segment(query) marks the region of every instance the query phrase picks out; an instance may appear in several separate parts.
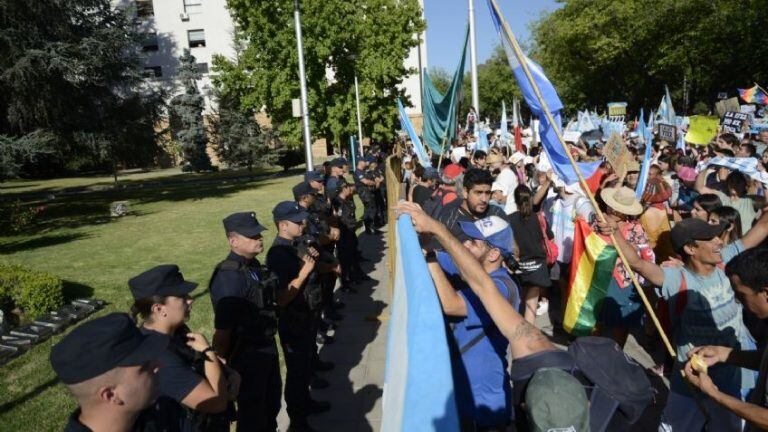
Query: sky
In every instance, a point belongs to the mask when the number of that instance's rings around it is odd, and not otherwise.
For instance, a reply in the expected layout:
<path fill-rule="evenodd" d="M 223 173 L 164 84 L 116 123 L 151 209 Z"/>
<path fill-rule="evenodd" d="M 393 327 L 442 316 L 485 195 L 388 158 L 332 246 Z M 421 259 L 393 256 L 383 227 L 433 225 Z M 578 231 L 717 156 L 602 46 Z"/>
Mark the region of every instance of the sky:
<path fill-rule="evenodd" d="M 425 17 L 427 24 L 427 62 L 429 68 L 440 67 L 451 73 L 455 70 L 460 57 L 460 50 L 465 27 L 468 19 L 468 0 L 424 0 Z M 551 11 L 559 7 L 555 0 L 496 0 L 506 19 L 515 35 L 521 43 L 529 38 L 528 24 L 538 19 L 542 12 Z M 486 0 L 474 0 L 478 62 L 480 64 L 490 57 L 493 49 L 500 41 L 491 20 Z M 469 70 L 469 52 L 468 52 L 465 70 Z"/>

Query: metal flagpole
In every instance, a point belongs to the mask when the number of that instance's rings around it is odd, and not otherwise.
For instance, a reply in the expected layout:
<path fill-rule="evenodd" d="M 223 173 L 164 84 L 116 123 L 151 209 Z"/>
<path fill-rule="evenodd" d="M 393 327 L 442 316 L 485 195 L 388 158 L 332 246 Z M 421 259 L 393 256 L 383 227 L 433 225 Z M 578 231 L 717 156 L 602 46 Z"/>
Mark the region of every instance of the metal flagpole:
<path fill-rule="evenodd" d="M 302 34 L 300 16 L 299 0 L 294 0 L 294 8 L 295 30 L 297 42 L 297 46 L 299 65 L 299 72 L 301 99 L 301 111 L 303 126 L 303 134 L 305 147 L 306 167 L 307 171 L 313 171 L 314 169 L 311 138 L 309 122 L 309 118 L 305 69 L 304 62 Z"/>
<path fill-rule="evenodd" d="M 358 139 L 359 153 L 361 157 L 364 154 L 363 147 L 363 139 L 361 122 L 360 103 L 358 80 L 357 75 L 355 70 L 354 78 L 356 98 L 357 126 L 358 124 Z"/>
<path fill-rule="evenodd" d="M 525 74 L 541 106 L 545 116 L 553 129 L 564 152 L 578 177 L 579 184 L 589 199 L 598 217 L 602 222 L 606 222 L 605 216 L 598 205 L 586 181 L 582 175 L 574 158 L 568 149 L 560 130 L 556 126 L 553 116 L 534 79 L 528 66 L 526 59 L 514 35 L 505 20 L 501 19 L 500 21 Z M 669 341 L 666 334 L 659 321 L 654 310 L 641 287 L 633 270 L 626 263 L 624 266 L 644 304 L 648 313 L 657 329 L 670 355 L 676 359 L 676 353 Z M 495 0 L 490 0 L 496 14 L 502 18 L 501 11 Z M 616 247 L 617 252 L 623 264 L 627 261 L 620 248 Z M 611 233 L 610 237 L 612 244 L 616 245 L 615 234 Z"/>
<path fill-rule="evenodd" d="M 476 41 L 474 4 L 474 0 L 469 0 L 469 19 L 470 43 L 471 80 L 472 104 L 474 107 L 476 115 L 476 123 L 479 123 L 481 118 L 480 115 L 479 94 L 478 87 L 477 66 Z"/>

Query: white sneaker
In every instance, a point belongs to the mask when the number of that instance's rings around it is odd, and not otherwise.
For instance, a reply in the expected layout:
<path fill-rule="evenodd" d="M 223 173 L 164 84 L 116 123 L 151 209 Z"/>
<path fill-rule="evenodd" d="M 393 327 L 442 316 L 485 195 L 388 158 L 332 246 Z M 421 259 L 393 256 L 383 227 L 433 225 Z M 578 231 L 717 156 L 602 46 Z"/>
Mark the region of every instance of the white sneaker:
<path fill-rule="evenodd" d="M 543 299 L 538 302 L 537 310 L 536 311 L 536 316 L 541 316 L 547 314 L 549 309 L 549 305 L 548 300 L 544 299 Z"/>

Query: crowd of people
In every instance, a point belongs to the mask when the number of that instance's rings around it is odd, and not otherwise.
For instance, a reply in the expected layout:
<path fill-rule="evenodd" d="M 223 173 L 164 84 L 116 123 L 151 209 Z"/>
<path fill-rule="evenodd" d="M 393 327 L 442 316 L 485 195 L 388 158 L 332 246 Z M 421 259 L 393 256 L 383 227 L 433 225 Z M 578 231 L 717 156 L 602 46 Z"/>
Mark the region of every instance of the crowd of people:
<path fill-rule="evenodd" d="M 570 291 L 570 273 L 580 265 L 572 262 L 576 224 L 586 224 L 597 236 L 622 252 L 627 261 L 617 259 L 608 279 L 598 282 L 600 295 L 592 335 L 604 337 L 621 350 L 631 333 L 647 351 L 659 354 L 649 371 L 669 379 L 670 387 L 658 428 L 665 431 L 736 431 L 768 428 L 766 335 L 763 321 L 768 315 L 768 205 L 768 130 L 755 134 L 718 133 L 709 145 L 678 145 L 655 138 L 643 143 L 642 134 L 627 131 L 620 136 L 630 155 L 623 167 L 612 167 L 603 154 L 607 140 L 567 142 L 576 162 L 600 162 L 600 168 L 583 183 L 567 183 L 558 177 L 541 145 L 529 138 L 516 144 L 488 134 L 489 147 L 480 151 L 476 134 L 462 134 L 442 156 L 432 155 L 430 163 L 421 163 L 409 142 L 402 161 L 407 201 L 396 206 L 396 212 L 412 216 L 447 323 L 456 398 L 463 430 L 548 430 L 615 430 L 624 428 L 613 418 L 606 429 L 595 427 L 600 404 L 570 359 L 558 359 L 564 352 L 552 343 L 553 334 L 564 335 L 569 344 L 580 340 L 563 332 L 563 317 Z M 634 272 L 674 349 L 674 357 L 668 354 L 632 280 Z M 693 368 L 690 358 L 707 365 Z M 520 374 L 521 367 L 532 373 Z"/>
<path fill-rule="evenodd" d="M 317 349 L 334 341 L 329 331 L 344 323 L 340 311 L 345 306 L 337 292 L 355 294 L 360 283 L 372 280 L 361 268 L 360 262 L 366 260 L 358 246 L 355 193 L 363 204 L 364 235 L 376 236 L 387 221 L 381 154 L 366 156 L 357 160 L 352 183 L 348 182 L 349 162 L 342 156 L 325 163 L 320 170 L 306 173 L 303 180 L 292 188 L 294 200 L 280 202 L 273 208 L 271 217 L 276 235 L 263 263 L 257 258 L 264 250 L 263 233 L 268 230 L 251 211 L 233 213 L 223 219 L 224 235 L 230 250 L 224 260 L 215 265 L 207 290 L 214 309 L 213 340 L 187 327 L 197 283 L 185 280 L 178 266 L 166 263 L 147 270 L 128 281 L 128 291 L 135 301 L 129 313 L 117 312 L 91 320 L 77 327 L 52 348 L 50 359 L 53 368 L 79 405 L 66 424 L 65 431 L 195 431 L 228 432 L 234 423 L 238 431 L 276 431 L 283 394 L 292 431 L 312 431 L 308 417 L 330 410 L 330 402 L 313 399 L 309 390 L 329 387 L 329 382 L 320 375 L 334 368 L 334 363 L 320 360 Z M 284 358 L 285 371 L 282 375 L 278 352 L 278 341 Z"/>

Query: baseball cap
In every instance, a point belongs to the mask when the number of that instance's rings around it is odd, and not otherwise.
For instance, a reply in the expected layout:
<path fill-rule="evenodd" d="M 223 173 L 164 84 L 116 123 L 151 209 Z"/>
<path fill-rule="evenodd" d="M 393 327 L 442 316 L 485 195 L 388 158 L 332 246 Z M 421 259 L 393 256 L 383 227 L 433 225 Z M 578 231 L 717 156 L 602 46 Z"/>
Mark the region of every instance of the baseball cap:
<path fill-rule="evenodd" d="M 298 201 L 302 196 L 308 195 L 312 195 L 316 193 L 316 190 L 306 181 L 296 184 L 292 189 L 294 199 Z"/>
<path fill-rule="evenodd" d="M 490 216 L 473 222 L 465 221 L 460 221 L 459 223 L 465 235 L 471 238 L 476 239 L 484 240 L 491 244 L 493 247 L 497 248 L 506 256 L 512 253 L 513 236 L 512 231 L 509 225 L 505 220 L 498 216 Z"/>
<path fill-rule="evenodd" d="M 525 154 L 521 152 L 515 152 L 510 156 L 509 161 L 511 164 L 515 165 L 521 161 L 525 160 Z"/>
<path fill-rule="evenodd" d="M 694 240 L 710 240 L 721 234 L 725 228 L 725 224 L 713 225 L 696 218 L 689 218 L 675 224 L 670 233 L 673 249 L 678 253 L 682 251 L 684 246 Z"/>
<path fill-rule="evenodd" d="M 175 296 L 179 297 L 187 294 L 194 290 L 198 284 L 194 282 L 185 281 L 177 265 L 171 264 L 166 264 L 154 267 L 130 279 L 128 283 L 133 298 L 137 300 L 147 298 L 155 295 L 162 296 Z"/>
<path fill-rule="evenodd" d="M 333 159 L 330 163 L 330 166 L 335 167 L 342 167 L 349 164 L 347 160 L 348 159 L 343 158 L 343 157 Z"/>
<path fill-rule="evenodd" d="M 570 374 L 560 369 L 554 368 L 544 368 L 538 370 L 532 377 L 528 383 L 525 395 L 525 405 L 530 421 L 531 431 L 541 432 L 554 431 L 590 431 L 589 412 L 589 403 L 584 388 L 580 382 Z"/>
<path fill-rule="evenodd" d="M 304 177 L 306 182 L 314 181 L 322 183 L 324 183 L 325 179 L 324 175 L 321 173 L 317 171 L 310 171 L 306 173 Z"/>
<path fill-rule="evenodd" d="M 504 196 L 508 196 L 509 189 L 507 185 L 498 182 L 498 181 L 494 181 L 491 187 L 491 191 L 501 191 Z"/>
<path fill-rule="evenodd" d="M 162 334 L 143 335 L 130 317 L 124 313 L 113 313 L 84 323 L 73 330 L 51 349 L 50 360 L 53 369 L 64 384 L 77 384 L 99 376 L 117 367 L 136 366 L 160 357 L 166 348 L 169 339 Z"/>
<path fill-rule="evenodd" d="M 364 161 L 368 163 L 372 163 L 377 161 L 377 159 L 375 156 L 371 155 L 364 157 Z"/>
<path fill-rule="evenodd" d="M 267 229 L 259 223 L 254 212 L 238 212 L 228 216 L 222 221 L 226 232 L 235 232 L 246 237 L 253 238 L 261 234 L 261 233 Z"/>
<path fill-rule="evenodd" d="M 283 201 L 276 205 L 272 212 L 274 221 L 278 221 L 287 220 L 296 223 L 300 223 L 308 218 L 309 214 L 294 201 Z"/>

